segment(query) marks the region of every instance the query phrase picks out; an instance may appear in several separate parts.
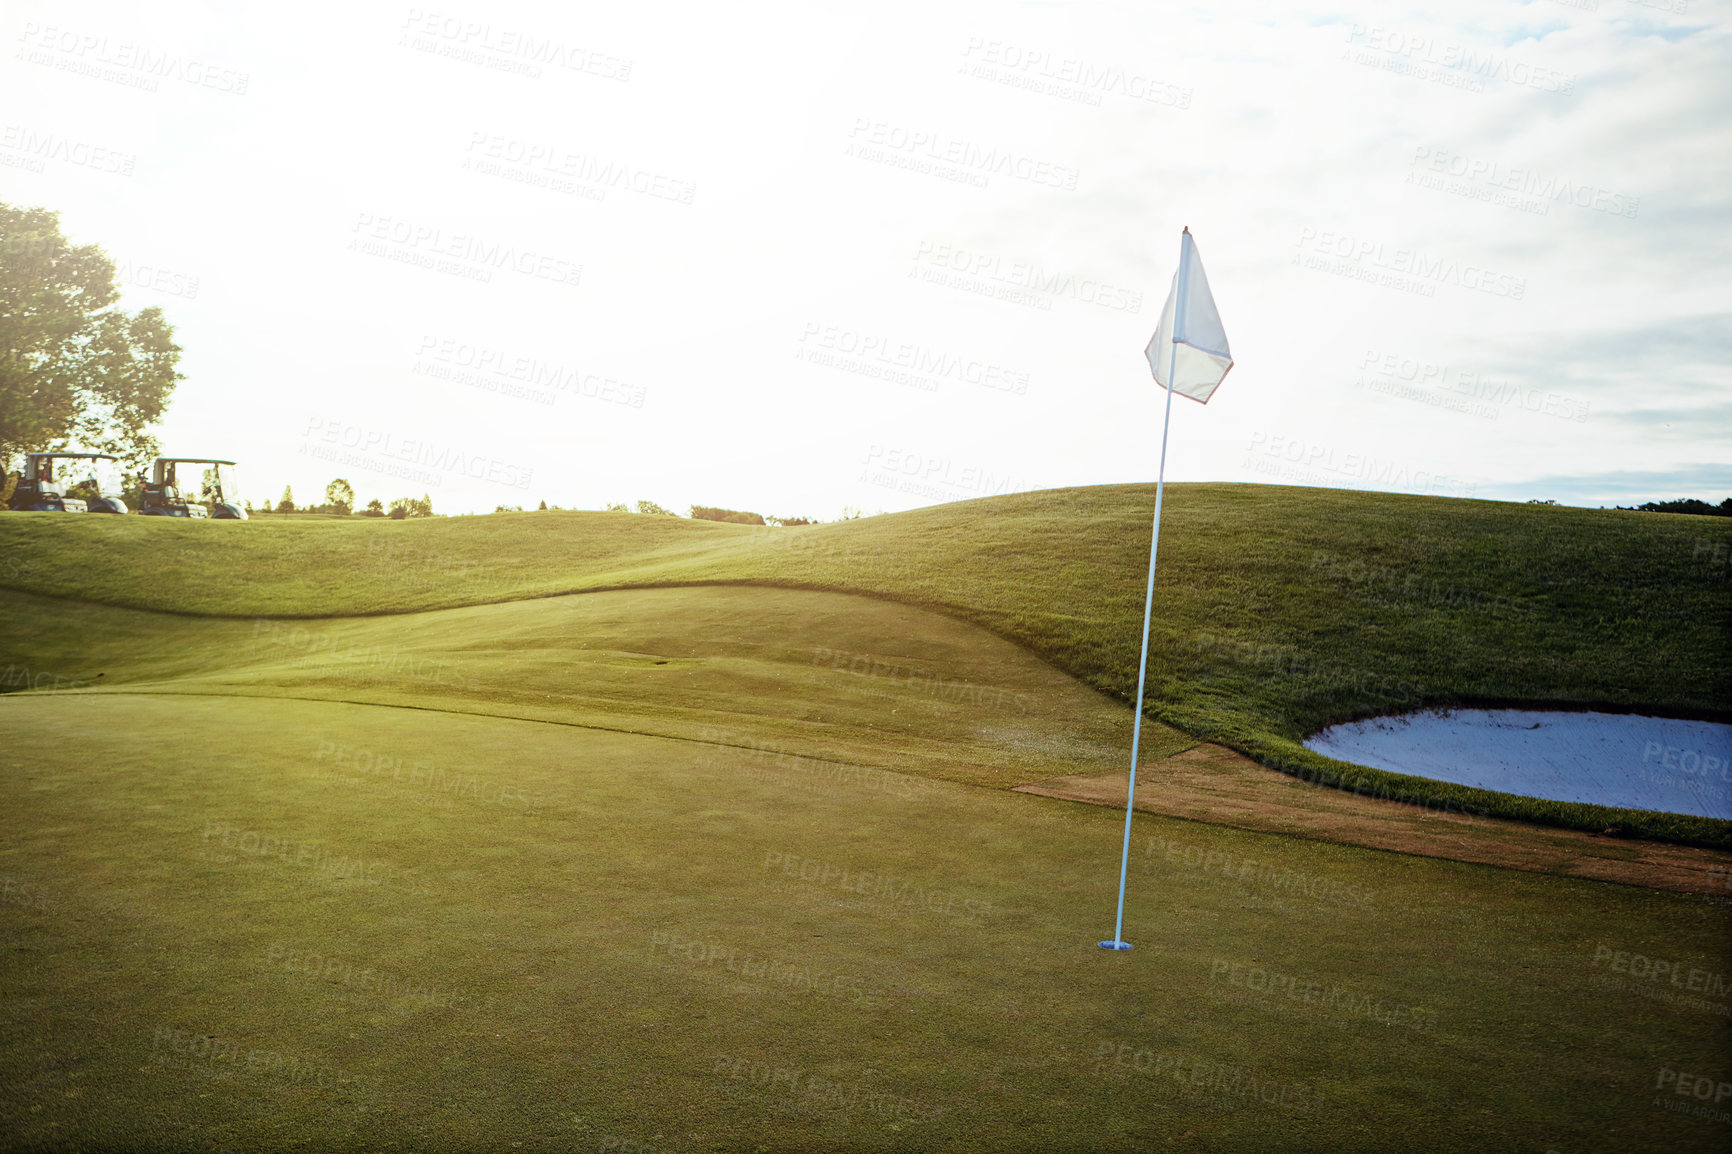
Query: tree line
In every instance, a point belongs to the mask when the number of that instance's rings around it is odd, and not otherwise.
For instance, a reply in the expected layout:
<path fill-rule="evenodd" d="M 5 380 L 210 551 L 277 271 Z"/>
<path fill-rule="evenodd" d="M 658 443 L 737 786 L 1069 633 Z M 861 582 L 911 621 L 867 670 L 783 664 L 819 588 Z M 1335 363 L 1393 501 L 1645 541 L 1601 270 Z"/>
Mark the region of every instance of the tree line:
<path fill-rule="evenodd" d="M 294 513 L 333 516 L 355 515 L 396 519 L 434 516 L 430 496 L 394 499 L 387 508 L 378 498 L 371 499 L 364 509 L 357 510 L 354 489 L 348 480 L 339 477 L 326 485 L 323 504 L 296 505 L 291 486 L 285 486 L 281 497 L 275 504 L 256 507 L 248 500 L 246 507 L 250 512 L 286 514 Z M 705 506 L 689 506 L 689 515 L 692 519 L 764 526 L 802 526 L 822 523 L 813 518 L 767 516 L 752 512 Z M 602 511 L 678 517 L 677 513 L 650 500 L 639 500 L 634 507 L 621 503 L 609 503 Z M 519 513 L 525 511 L 521 505 L 498 505 L 494 513 Z M 565 509 L 542 500 L 536 511 L 579 511 Z M 858 510 L 845 509 L 843 520 L 859 516 Z"/>
<path fill-rule="evenodd" d="M 337 516 L 356 515 L 354 490 L 349 481 L 338 477 L 326 486 L 324 504 L 295 505 L 291 486 L 286 485 L 280 498 L 275 504 L 255 508 L 249 500 L 246 507 L 251 512 L 286 514 L 298 513 Z M 380 499 L 374 497 L 358 515 L 396 519 L 434 516 L 429 494 L 419 498 L 400 498 L 393 500 L 387 508 Z"/>
<path fill-rule="evenodd" d="M 1725 499 L 1717 506 L 1701 500 L 1692 498 L 1661 501 L 1651 501 L 1634 507 L 1636 511 L 1653 511 L 1686 514 L 1722 516 L 1732 516 L 1732 498 Z M 1618 505 L 1619 510 L 1626 508 Z"/>

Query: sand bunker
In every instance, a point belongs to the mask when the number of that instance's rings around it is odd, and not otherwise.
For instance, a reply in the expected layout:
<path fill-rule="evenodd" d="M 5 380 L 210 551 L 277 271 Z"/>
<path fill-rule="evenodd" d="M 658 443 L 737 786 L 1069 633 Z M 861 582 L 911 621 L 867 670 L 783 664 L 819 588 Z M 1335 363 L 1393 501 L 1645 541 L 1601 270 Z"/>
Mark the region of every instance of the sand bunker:
<path fill-rule="evenodd" d="M 1373 768 L 1532 797 L 1732 819 L 1732 724 L 1601 713 L 1504 710 L 1456 710 L 1383 717 L 1331 727 L 1306 738 L 1304 745 L 1327 756 Z"/>

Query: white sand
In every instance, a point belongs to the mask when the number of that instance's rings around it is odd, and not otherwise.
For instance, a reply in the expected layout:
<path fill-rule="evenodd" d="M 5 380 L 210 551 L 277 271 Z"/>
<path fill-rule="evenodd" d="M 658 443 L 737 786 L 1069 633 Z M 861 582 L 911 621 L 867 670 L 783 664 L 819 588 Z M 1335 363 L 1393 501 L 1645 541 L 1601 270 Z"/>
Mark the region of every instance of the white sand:
<path fill-rule="evenodd" d="M 1727 819 L 1732 817 L 1732 725 L 1606 713 L 1502 710 L 1458 710 L 1445 713 L 1430 711 L 1334 726 L 1305 739 L 1306 747 L 1333 758 L 1394 772 L 1545 799 L 1591 803 Z"/>

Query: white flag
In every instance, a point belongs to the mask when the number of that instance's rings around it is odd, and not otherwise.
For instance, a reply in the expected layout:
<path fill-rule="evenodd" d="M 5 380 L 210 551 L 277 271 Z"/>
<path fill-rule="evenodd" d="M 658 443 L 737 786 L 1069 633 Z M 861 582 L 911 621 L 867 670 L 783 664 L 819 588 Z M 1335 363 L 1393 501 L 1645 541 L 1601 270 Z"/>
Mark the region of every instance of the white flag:
<path fill-rule="evenodd" d="M 1227 339 L 1194 241 L 1187 229 L 1182 233 L 1180 262 L 1156 332 L 1145 352 L 1157 383 L 1205 404 L 1233 365 Z M 1172 381 L 1167 380 L 1170 365 Z"/>

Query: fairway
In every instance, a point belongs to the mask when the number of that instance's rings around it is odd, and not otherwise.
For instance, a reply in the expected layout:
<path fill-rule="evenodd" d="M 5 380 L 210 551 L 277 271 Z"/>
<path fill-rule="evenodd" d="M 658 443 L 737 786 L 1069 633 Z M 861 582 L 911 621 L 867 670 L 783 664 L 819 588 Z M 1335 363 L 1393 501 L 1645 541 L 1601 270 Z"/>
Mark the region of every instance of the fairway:
<path fill-rule="evenodd" d="M 1571 524 L 1580 551 L 1683 532 L 1668 521 L 1492 507 L 1482 519 L 1427 501 L 1315 497 L 1358 519 L 1328 541 L 1387 558 L 1422 513 L 1439 533 L 1503 533 L 1498 566 L 1461 544 L 1424 554 L 1437 571 L 1529 607 L 1521 618 L 1406 595 L 1336 604 L 1307 586 L 1348 579 L 1275 529 L 1304 503 L 1259 507 L 1236 487 L 1179 489 L 1175 517 L 1196 519 L 1163 590 L 1129 871 L 1124 954 L 1095 947 L 1112 930 L 1131 727 L 1119 628 L 1140 612 L 1132 488 L 1039 495 L 793 532 L 589 513 L 403 523 L 202 524 L 0 518 L 12 578 L 0 594 L 0 735 L 1 1110 L 9 1146 L 47 1148 L 716 1151 L 887 1150 L 1715 1150 L 1730 1132 L 1712 1097 L 1727 1083 L 1732 982 L 1724 861 L 1725 822 L 1586 808 L 1464 823 L 1450 799 L 1525 799 L 1444 785 L 1420 806 L 1356 795 L 1272 772 L 1242 754 L 1299 747 L 1300 720 L 1375 713 L 1377 693 L 1330 670 L 1454 651 L 1459 668 L 1544 700 L 1603 699 L 1615 674 L 1631 696 L 1679 713 L 1704 712 L 1717 684 L 1646 652 L 1634 627 L 1662 622 L 1705 654 L 1717 643 L 1607 567 L 1578 574 L 1623 615 L 1586 620 L 1515 572 Z M 1641 577 L 1679 604 L 1719 613 L 1712 575 L 1654 563 Z M 1637 844 L 1583 824 L 1603 812 L 1674 836 Z M 1271 666 L 1258 648 L 1288 643 L 1313 656 Z M 1426 676 L 1460 695 L 1446 662 Z"/>
<path fill-rule="evenodd" d="M 1212 1149 L 1386 1149 L 1390 1133 L 1423 1134 L 1427 1149 L 1711 1149 L 1703 1123 L 1653 1106 L 1660 1071 L 1718 1070 L 1727 1022 L 1707 1001 L 1647 997 L 1607 959 L 1660 941 L 1681 965 L 1725 976 L 1723 910 L 1683 897 L 1143 818 L 1138 830 L 1127 956 L 1104 956 L 1091 943 L 1111 908 L 1119 821 L 1111 811 L 884 773 L 806 781 L 733 748 L 519 721 L 332 703 L 67 695 L 4 700 L 7 837 L 7 917 L 6 1108 L 16 1143 L 204 1148 L 323 1144 L 360 1148 L 598 1148 L 607 1135 L 664 1149 L 1158 1149 L 1185 1140 Z M 1222 875 L 1220 854 L 1265 867 L 1252 881 Z"/>

